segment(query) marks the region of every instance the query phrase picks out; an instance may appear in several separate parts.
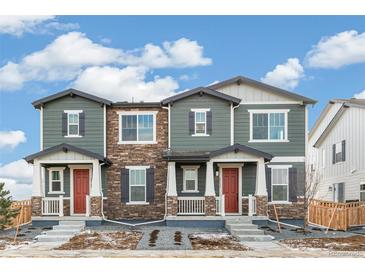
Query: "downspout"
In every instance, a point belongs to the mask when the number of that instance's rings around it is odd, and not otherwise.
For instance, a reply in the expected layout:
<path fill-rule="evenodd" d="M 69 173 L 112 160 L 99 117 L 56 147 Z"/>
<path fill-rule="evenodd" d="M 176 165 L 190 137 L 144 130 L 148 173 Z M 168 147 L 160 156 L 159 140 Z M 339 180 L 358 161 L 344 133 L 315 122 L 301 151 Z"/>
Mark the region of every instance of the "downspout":
<path fill-rule="evenodd" d="M 233 106 L 233 103 L 231 103 L 231 136 L 230 145 L 234 145 L 234 110 L 240 106 L 241 105 Z"/>

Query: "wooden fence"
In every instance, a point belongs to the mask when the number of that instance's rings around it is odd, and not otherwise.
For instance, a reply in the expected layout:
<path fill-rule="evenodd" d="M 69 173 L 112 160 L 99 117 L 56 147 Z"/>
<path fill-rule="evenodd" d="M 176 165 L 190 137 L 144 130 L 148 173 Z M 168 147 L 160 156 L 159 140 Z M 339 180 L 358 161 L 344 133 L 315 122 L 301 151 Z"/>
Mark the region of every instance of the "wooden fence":
<path fill-rule="evenodd" d="M 12 220 L 12 224 L 9 227 L 9 228 L 14 227 L 18 227 L 16 226 L 21 225 L 27 223 L 31 221 L 31 200 L 24 200 L 22 201 L 14 201 L 11 206 L 11 208 L 15 209 L 16 208 L 20 209 L 18 215 Z"/>
<path fill-rule="evenodd" d="M 355 226 L 360 226 L 365 225 L 365 202 L 357 202 L 339 203 L 327 201 L 313 200 L 309 203 L 308 214 L 308 221 L 312 224 L 330 228 L 330 229 L 341 230 L 345 231 L 349 228 Z"/>

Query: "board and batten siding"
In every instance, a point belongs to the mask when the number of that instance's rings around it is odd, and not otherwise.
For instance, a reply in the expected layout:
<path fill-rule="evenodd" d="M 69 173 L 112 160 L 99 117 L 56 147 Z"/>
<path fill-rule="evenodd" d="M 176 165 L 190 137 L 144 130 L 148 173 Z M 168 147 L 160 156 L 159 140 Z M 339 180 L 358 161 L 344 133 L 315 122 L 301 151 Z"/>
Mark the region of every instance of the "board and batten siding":
<path fill-rule="evenodd" d="M 45 149 L 62 143 L 66 143 L 103 155 L 104 153 L 104 118 L 103 107 L 98 103 L 77 96 L 73 97 L 68 96 L 46 103 L 43 108 L 43 149 Z M 85 136 L 81 137 L 69 138 L 62 136 L 62 114 L 65 110 L 82 110 L 85 114 Z"/>
<path fill-rule="evenodd" d="M 333 193 L 329 191 L 329 186 L 331 186 L 335 183 L 345 183 L 345 200 L 350 200 L 359 199 L 359 195 L 360 182 L 365 180 L 365 109 L 363 108 L 351 107 L 346 110 L 326 137 L 319 146 L 318 150 L 319 162 L 318 168 L 321 175 L 321 180 L 319 193 L 317 194 L 318 198 L 333 200 Z M 346 158 L 344 162 L 332 163 L 332 145 L 341 141 L 346 140 Z M 322 154 L 323 148 L 325 151 L 325 165 L 323 169 L 322 165 Z"/>
<path fill-rule="evenodd" d="M 305 156 L 305 105 L 295 105 L 275 104 L 271 105 L 267 104 L 259 105 L 249 105 L 243 104 L 235 109 L 234 118 L 234 142 L 249 146 L 271 154 L 274 156 Z M 289 142 L 249 142 L 250 136 L 250 115 L 248 110 L 253 110 L 255 109 L 266 110 L 275 109 L 289 109 L 288 116 L 288 138 Z"/>
<path fill-rule="evenodd" d="M 205 94 L 203 95 L 193 95 L 178 101 L 173 104 L 171 108 L 171 148 L 176 150 L 185 151 L 201 151 L 208 150 L 206 151 L 216 150 L 230 145 L 230 112 L 231 108 L 230 103 L 224 100 Z M 211 136 L 191 136 L 189 133 L 189 120 L 188 118 L 190 109 L 201 109 L 204 108 L 209 108 L 212 113 L 212 132 Z"/>

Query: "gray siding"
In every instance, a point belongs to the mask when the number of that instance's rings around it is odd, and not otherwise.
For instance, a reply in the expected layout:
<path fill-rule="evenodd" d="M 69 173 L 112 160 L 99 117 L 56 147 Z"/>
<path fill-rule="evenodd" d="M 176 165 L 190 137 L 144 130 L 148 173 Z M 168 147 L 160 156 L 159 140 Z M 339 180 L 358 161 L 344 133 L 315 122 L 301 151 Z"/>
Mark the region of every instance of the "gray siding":
<path fill-rule="evenodd" d="M 177 150 L 195 151 L 210 150 L 215 150 L 230 145 L 230 104 L 225 101 L 209 95 L 198 96 L 200 95 L 194 95 L 175 102 L 171 108 L 171 148 Z M 209 108 L 212 112 L 212 135 L 204 137 L 200 136 L 193 136 L 189 135 L 188 115 L 191 108 Z"/>
<path fill-rule="evenodd" d="M 245 163 L 243 167 L 242 174 L 242 185 L 243 183 L 242 190 L 242 194 L 243 196 L 247 196 L 250 194 L 254 195 L 255 194 L 256 180 L 256 175 L 257 167 L 256 163 Z"/>
<path fill-rule="evenodd" d="M 67 96 L 45 104 L 43 111 L 43 137 L 44 149 L 57 145 L 61 143 L 66 143 L 98 153 L 103 155 L 104 151 L 104 133 L 103 129 L 104 125 L 103 114 L 103 108 L 97 103 L 77 96 L 73 97 Z M 65 138 L 62 134 L 62 114 L 65 110 L 83 110 L 85 114 L 85 136 L 81 138 Z"/>
<path fill-rule="evenodd" d="M 299 105 L 240 105 L 235 111 L 235 143 L 239 143 L 245 145 L 258 149 L 276 156 L 305 156 L 305 106 Z M 288 138 L 289 142 L 282 143 L 278 142 L 266 143 L 249 143 L 250 128 L 249 121 L 249 109 L 290 109 L 288 116 Z"/>

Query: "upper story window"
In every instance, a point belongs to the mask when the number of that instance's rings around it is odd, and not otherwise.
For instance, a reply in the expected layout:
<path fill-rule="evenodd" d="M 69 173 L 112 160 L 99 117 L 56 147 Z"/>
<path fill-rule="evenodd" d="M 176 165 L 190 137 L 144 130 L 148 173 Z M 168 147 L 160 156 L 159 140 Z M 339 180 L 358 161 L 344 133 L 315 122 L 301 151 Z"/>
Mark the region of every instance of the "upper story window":
<path fill-rule="evenodd" d="M 49 194 L 64 194 L 63 180 L 64 176 L 63 175 L 64 167 L 52 167 L 54 168 L 49 168 Z"/>
<path fill-rule="evenodd" d="M 364 182 L 360 182 L 360 201 L 365 201 L 365 180 Z"/>
<path fill-rule="evenodd" d="M 211 135 L 212 131 L 212 114 L 210 110 L 211 109 L 191 109 L 189 116 L 189 130 L 191 135 L 194 136 L 207 136 Z"/>
<path fill-rule="evenodd" d="M 198 170 L 199 166 L 182 166 L 183 170 L 183 192 L 198 192 Z"/>
<path fill-rule="evenodd" d="M 84 114 L 82 110 L 65 110 L 64 112 L 65 118 L 64 116 L 65 120 L 62 122 L 64 123 L 63 128 L 65 128 L 64 136 L 67 137 L 82 137 L 84 134 Z"/>
<path fill-rule="evenodd" d="M 119 112 L 120 120 L 119 131 L 119 143 L 124 144 L 136 144 L 140 143 L 143 144 L 156 143 L 156 112 Z"/>
<path fill-rule="evenodd" d="M 333 164 L 340 162 L 344 162 L 345 160 L 346 150 L 346 144 L 345 140 L 342 141 L 332 145 L 332 160 Z"/>
<path fill-rule="evenodd" d="M 289 110 L 249 110 L 250 116 L 250 142 L 288 142 L 288 132 L 287 117 Z"/>

